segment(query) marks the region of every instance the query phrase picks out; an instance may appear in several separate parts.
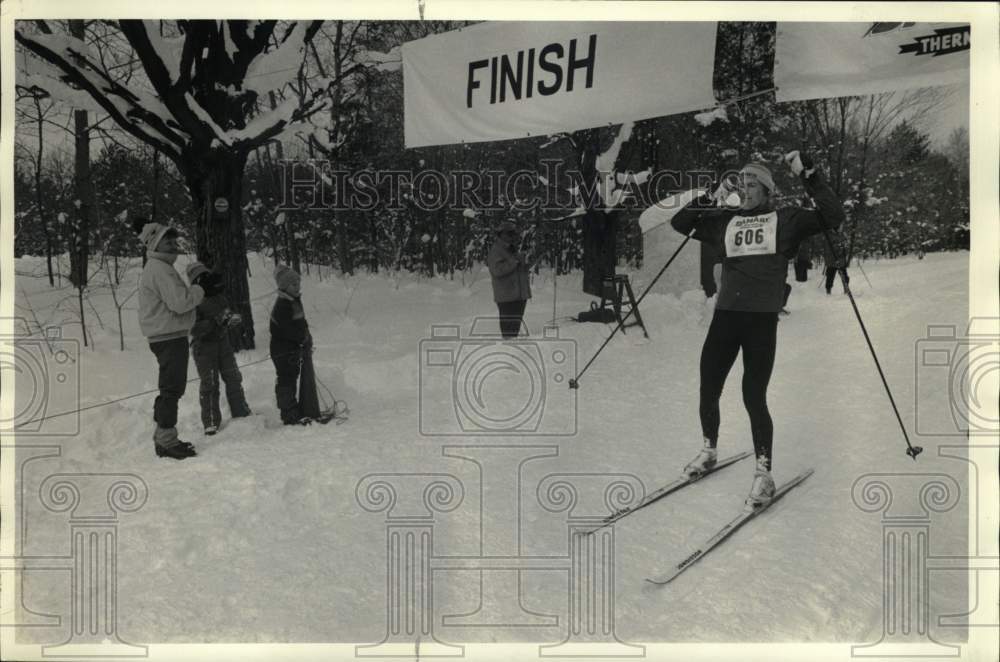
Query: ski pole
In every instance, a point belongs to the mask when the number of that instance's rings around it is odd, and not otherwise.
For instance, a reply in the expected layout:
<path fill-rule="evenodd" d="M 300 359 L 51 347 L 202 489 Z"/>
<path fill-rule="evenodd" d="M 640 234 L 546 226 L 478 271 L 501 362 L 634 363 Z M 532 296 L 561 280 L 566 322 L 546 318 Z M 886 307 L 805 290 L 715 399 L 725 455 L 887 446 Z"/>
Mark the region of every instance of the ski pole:
<path fill-rule="evenodd" d="M 866 281 L 871 289 L 875 289 L 874 288 L 871 282 L 859 261 L 857 265 L 858 268 L 861 272 L 864 277 L 865 277 Z"/>
<path fill-rule="evenodd" d="M 605 340 L 592 357 L 576 377 L 569 380 L 569 388 L 574 389 L 579 389 L 579 380 L 587 371 L 618 331 L 623 329 L 627 321 L 655 284 L 662 276 L 694 234 L 695 228 L 692 228 L 690 232 L 686 235 L 683 241 L 674 252 L 658 273 L 645 289 L 635 302 L 635 304 L 621 320 L 618 325 L 614 330 Z"/>
<path fill-rule="evenodd" d="M 886 378 L 852 293 L 849 287 L 846 270 L 846 266 L 840 266 L 838 270 L 845 293 L 847 294 L 871 354 L 905 440 L 907 447 L 906 453 L 915 461 L 917 457 L 923 450 L 921 446 L 913 446 L 910 442 L 906 429 Z M 828 230 L 825 226 L 823 231 L 827 244 L 836 263 L 843 264 Z"/>

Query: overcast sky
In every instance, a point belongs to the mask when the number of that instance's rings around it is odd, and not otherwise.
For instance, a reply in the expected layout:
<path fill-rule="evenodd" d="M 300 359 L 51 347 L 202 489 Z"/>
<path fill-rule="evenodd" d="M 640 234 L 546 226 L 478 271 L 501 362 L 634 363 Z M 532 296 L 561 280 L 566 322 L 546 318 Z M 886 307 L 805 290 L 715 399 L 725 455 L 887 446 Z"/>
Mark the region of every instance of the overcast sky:
<path fill-rule="evenodd" d="M 947 89 L 952 92 L 950 100 L 944 103 L 937 113 L 929 120 L 924 128 L 930 136 L 934 148 L 941 148 L 954 128 L 961 126 L 969 129 L 969 86 L 968 81 L 962 85 L 948 86 Z"/>

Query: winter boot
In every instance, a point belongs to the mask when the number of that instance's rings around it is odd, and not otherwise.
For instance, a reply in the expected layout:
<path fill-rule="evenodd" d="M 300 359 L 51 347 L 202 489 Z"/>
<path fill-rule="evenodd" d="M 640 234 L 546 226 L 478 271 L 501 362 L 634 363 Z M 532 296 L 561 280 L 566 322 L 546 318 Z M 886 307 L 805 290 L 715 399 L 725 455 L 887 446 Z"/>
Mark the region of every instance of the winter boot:
<path fill-rule="evenodd" d="M 204 432 L 206 436 L 210 436 L 215 435 L 218 431 L 218 425 L 209 425 L 205 427 Z"/>
<path fill-rule="evenodd" d="M 293 407 L 279 409 L 282 423 L 286 425 L 290 425 L 297 424 L 301 416 L 297 406 Z"/>
<path fill-rule="evenodd" d="M 707 439 L 705 444 L 697 456 L 683 468 L 682 475 L 689 478 L 694 478 L 704 474 L 713 468 L 717 463 L 717 449 L 710 446 Z"/>
<path fill-rule="evenodd" d="M 774 496 L 775 490 L 775 484 L 769 470 L 765 468 L 759 461 L 758 466 L 755 472 L 751 490 L 745 502 L 745 510 L 750 511 L 756 510 L 768 504 Z"/>
<path fill-rule="evenodd" d="M 157 457 L 168 457 L 177 460 L 182 460 L 187 458 L 196 456 L 197 454 L 193 447 L 188 444 L 178 444 L 173 446 L 167 447 L 156 446 L 155 449 Z"/>
<path fill-rule="evenodd" d="M 168 457 L 179 460 L 197 455 L 193 445 L 179 439 L 175 427 L 165 428 L 157 426 L 153 437 L 156 455 L 159 457 Z"/>

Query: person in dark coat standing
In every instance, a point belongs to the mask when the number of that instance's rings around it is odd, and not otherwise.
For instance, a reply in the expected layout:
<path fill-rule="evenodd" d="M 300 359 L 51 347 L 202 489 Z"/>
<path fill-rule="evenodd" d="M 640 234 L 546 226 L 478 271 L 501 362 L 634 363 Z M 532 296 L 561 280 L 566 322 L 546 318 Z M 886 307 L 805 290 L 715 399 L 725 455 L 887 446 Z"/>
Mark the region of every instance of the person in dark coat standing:
<path fill-rule="evenodd" d="M 826 294 L 830 295 L 838 272 L 846 266 L 845 257 L 845 252 L 843 248 L 842 234 L 835 232 L 830 232 L 831 241 L 836 248 L 839 257 L 836 256 L 829 243 L 824 244 L 825 278 L 825 288 Z M 845 289 L 846 294 L 846 285 L 849 284 L 849 277 L 845 269 L 843 272 Z"/>
<path fill-rule="evenodd" d="M 527 301 L 531 296 L 529 272 L 530 265 L 518 249 L 519 235 L 514 223 L 506 221 L 499 226 L 496 240 L 491 248 L 487 261 L 491 276 L 494 299 L 498 307 L 500 331 L 504 339 L 516 338 L 519 334 Z"/>
<path fill-rule="evenodd" d="M 275 394 L 282 421 L 285 425 L 305 424 L 310 421 L 303 417 L 297 395 L 298 382 L 303 352 L 311 351 L 312 339 L 301 301 L 301 279 L 298 273 L 286 265 L 280 264 L 275 267 L 274 275 L 278 291 L 278 297 L 273 307 L 270 318 L 270 355 L 276 370 Z"/>
<path fill-rule="evenodd" d="M 242 385 L 242 378 L 228 334 L 229 328 L 242 323 L 241 315 L 230 311 L 228 300 L 222 290 L 221 274 L 212 272 L 201 262 L 193 262 L 185 269 L 189 282 L 202 287 L 206 296 L 196 309 L 196 319 L 191 331 L 191 350 L 200 379 L 199 391 L 202 421 L 206 435 L 215 435 L 221 424 L 220 395 L 220 377 L 225 384 L 226 398 L 232 418 L 247 417 L 252 413 L 247 403 Z"/>

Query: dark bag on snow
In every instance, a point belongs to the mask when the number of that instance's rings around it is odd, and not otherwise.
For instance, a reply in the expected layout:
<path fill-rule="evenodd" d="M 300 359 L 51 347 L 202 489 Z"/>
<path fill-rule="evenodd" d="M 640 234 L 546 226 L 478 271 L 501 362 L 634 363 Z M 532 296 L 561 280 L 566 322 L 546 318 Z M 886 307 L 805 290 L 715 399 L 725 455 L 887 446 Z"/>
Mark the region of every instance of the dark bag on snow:
<path fill-rule="evenodd" d="M 613 309 L 606 307 L 599 307 L 596 302 L 591 301 L 589 310 L 579 313 L 575 319 L 579 322 L 611 323 L 617 321 L 615 314 Z"/>

